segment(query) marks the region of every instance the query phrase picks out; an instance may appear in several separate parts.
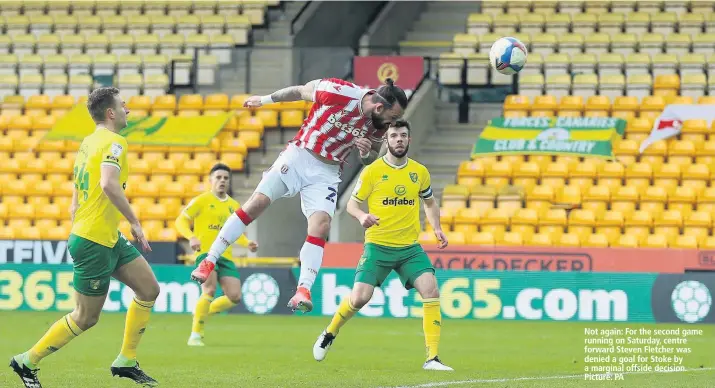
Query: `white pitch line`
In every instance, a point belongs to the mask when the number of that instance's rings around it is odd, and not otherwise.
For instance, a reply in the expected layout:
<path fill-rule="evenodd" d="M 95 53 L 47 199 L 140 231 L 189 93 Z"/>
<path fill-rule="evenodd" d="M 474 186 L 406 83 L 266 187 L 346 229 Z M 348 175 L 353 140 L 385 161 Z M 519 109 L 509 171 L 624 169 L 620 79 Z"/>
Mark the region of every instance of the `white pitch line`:
<path fill-rule="evenodd" d="M 471 384 L 482 384 L 525 381 L 555 380 L 566 379 L 583 378 L 585 374 L 576 374 L 572 375 L 542 376 L 508 378 L 486 379 L 474 379 L 454 381 L 437 382 L 431 383 L 393 387 L 396 388 L 423 388 L 442 387 L 454 385 Z M 625 372 L 621 374 L 628 375 L 651 373 L 683 373 L 715 370 L 715 367 L 709 367 L 705 368 L 686 369 L 685 371 L 659 372 Z"/>

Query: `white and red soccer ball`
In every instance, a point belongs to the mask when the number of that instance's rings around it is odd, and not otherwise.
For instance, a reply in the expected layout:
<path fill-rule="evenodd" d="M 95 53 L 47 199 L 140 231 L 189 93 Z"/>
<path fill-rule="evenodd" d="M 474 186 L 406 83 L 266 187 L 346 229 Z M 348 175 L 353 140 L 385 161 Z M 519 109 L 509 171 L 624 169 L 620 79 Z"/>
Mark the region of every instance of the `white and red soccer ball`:
<path fill-rule="evenodd" d="M 497 71 L 502 74 L 509 75 L 515 74 L 522 70 L 526 63 L 528 54 L 526 46 L 522 42 L 515 38 L 511 37 L 504 37 L 497 40 L 491 47 L 489 56 L 491 66 Z"/>

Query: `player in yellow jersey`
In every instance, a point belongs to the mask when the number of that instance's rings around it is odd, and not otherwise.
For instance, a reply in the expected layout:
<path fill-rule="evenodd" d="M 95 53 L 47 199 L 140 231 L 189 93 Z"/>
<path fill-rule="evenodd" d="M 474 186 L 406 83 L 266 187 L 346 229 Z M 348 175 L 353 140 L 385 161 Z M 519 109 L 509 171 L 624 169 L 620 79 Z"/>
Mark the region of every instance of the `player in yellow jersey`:
<path fill-rule="evenodd" d="M 191 248 L 197 253 L 196 265 L 206 258 L 208 250 L 218 235 L 227 218 L 239 208 L 240 204 L 228 194 L 231 171 L 229 167 L 219 163 L 212 167 L 209 174 L 211 190 L 204 193 L 192 199 L 176 220 L 175 224 L 177 229 L 182 236 L 189 240 Z M 239 302 L 241 297 L 241 283 L 238 271 L 234 263 L 229 259 L 222 257 L 218 260 L 216 268 L 201 286 L 202 294 L 195 306 L 192 325 L 192 331 L 188 341 L 188 346 L 204 346 L 203 339 L 205 321 L 209 314 L 214 314 L 229 310 Z M 249 248 L 252 253 L 258 249 L 258 244 L 242 235 L 236 242 L 241 245 Z M 224 295 L 214 300 L 217 283 L 220 283 Z"/>
<path fill-rule="evenodd" d="M 118 230 L 121 215 L 129 221 L 133 235 L 146 252 L 151 250 L 140 225 L 124 193 L 129 167 L 127 160 L 127 141 L 119 132 L 126 127 L 128 111 L 116 88 L 106 87 L 94 90 L 88 98 L 87 105 L 90 114 L 96 125 L 96 130 L 82 141 L 74 166 L 74 188 L 71 212 L 73 223 L 67 246 L 73 259 L 76 308 L 53 324 L 43 337 L 28 351 L 13 357 L 10 365 L 21 378 L 26 388 L 41 388 L 37 375 L 37 365 L 44 358 L 55 352 L 97 323 L 108 292 L 111 276 L 130 287 L 136 293 L 127 313 L 123 343 L 120 353 L 110 367 L 112 375 L 128 378 L 147 387 L 159 384 L 141 370 L 136 360 L 137 347 L 146 328 L 153 305 L 160 292 L 159 285 L 150 266 L 136 248 Z"/>
<path fill-rule="evenodd" d="M 347 207 L 348 213 L 357 219 L 366 230 L 364 252 L 358 263 L 353 288 L 350 295 L 342 300 L 329 326 L 321 333 L 313 347 L 314 358 L 318 361 L 323 360 L 342 326 L 371 299 L 375 286 L 380 286 L 393 269 L 407 289 L 416 288 L 423 300 L 423 327 L 427 352 L 427 359 L 422 369 L 449 371 L 454 370 L 443 364 L 438 357 L 438 349 L 441 327 L 439 293 L 434 269 L 429 258 L 417 241 L 420 229 L 419 205 L 422 198 L 427 219 L 434 229 L 441 250 L 449 244 L 441 229 L 439 206 L 432 193 L 430 175 L 426 167 L 407 157 L 410 139 L 410 127 L 408 122 L 399 119 L 386 133 L 388 149 L 386 155 L 363 169 Z M 360 203 L 367 201 L 369 214 L 360 209 Z"/>

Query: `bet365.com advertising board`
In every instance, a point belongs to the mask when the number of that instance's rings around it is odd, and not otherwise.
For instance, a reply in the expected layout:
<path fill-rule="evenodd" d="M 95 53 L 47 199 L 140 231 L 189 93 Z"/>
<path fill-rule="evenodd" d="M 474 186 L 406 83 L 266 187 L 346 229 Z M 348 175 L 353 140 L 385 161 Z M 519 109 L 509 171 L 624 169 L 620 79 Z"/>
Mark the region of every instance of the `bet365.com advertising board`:
<path fill-rule="evenodd" d="M 715 288 L 715 273 L 656 274 L 650 273 L 584 273 L 564 272 L 558 273 L 530 272 L 462 271 L 437 271 L 443 316 L 447 318 L 460 319 L 533 320 L 555 321 L 662 322 L 715 323 L 715 313 L 711 307 Z M 375 292 L 371 301 L 357 314 L 370 317 L 422 317 L 422 310 L 419 295 L 415 290 L 406 291 L 394 273 Z M 312 291 L 315 315 L 333 315 L 343 297 L 349 295 L 355 272 L 347 269 L 324 269 L 320 273 Z"/>
<path fill-rule="evenodd" d="M 2 264 L 0 268 L 0 311 L 71 311 L 74 307 L 73 271 L 71 265 L 61 264 L 54 265 L 38 264 Z M 234 313 L 279 314 L 290 314 L 287 304 L 295 291 L 296 281 L 289 269 L 252 267 L 239 269 L 242 282 L 243 301 L 230 312 Z M 161 290 L 153 311 L 159 313 L 192 313 L 201 292 L 200 287 L 196 282 L 190 280 L 191 267 L 179 265 L 152 265 Z M 112 279 L 103 310 L 110 312 L 125 311 L 132 301 L 134 294 L 132 290 L 118 281 Z M 217 295 L 222 294 L 219 285 Z"/>
<path fill-rule="evenodd" d="M 453 319 L 474 319 L 606 322 L 662 322 L 715 323 L 715 313 L 712 304 L 715 291 L 715 273 L 689 272 L 678 274 L 631 273 L 533 272 L 475 271 L 465 270 L 437 270 L 437 278 L 439 282 L 443 317 Z M 0 268 L 0 311 L 70 311 L 74 307 L 71 265 L 21 264 L 2 264 Z M 231 313 L 290 314 L 286 306 L 296 287 L 299 269 L 263 268 L 240 268 L 243 300 Z M 192 313 L 201 291 L 198 283 L 189 280 L 192 267 L 176 265 L 152 265 L 162 290 L 153 310 L 158 313 Z M 406 291 L 393 273 L 380 288 L 376 289 L 372 299 L 358 314 L 369 317 L 422 317 L 422 304 L 415 290 Z M 355 270 L 322 268 L 312 291 L 314 310 L 309 314 L 333 316 L 342 298 L 350 294 Z M 130 288 L 113 279 L 103 311 L 126 311 L 134 295 Z"/>

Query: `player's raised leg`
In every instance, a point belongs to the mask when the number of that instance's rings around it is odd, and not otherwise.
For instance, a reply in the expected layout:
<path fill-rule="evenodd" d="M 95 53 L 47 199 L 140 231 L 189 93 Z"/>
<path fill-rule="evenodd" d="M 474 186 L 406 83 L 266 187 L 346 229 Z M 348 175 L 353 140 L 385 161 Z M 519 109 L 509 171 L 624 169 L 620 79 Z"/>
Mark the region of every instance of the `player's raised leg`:
<path fill-rule="evenodd" d="M 112 364 L 110 369 L 113 376 L 126 377 L 142 385 L 151 386 L 158 385 L 157 381 L 146 374 L 139 366 L 137 359 L 137 349 L 141 339 L 146 330 L 152 309 L 160 291 L 159 285 L 151 268 L 143 256 L 135 256 L 138 252 L 130 243 L 122 244 L 123 237 L 119 241 L 123 251 L 119 253 L 120 259 L 116 270 L 112 276 L 134 290 L 135 296 L 127 312 L 125 326 L 124 337 L 120 353 Z"/>
<path fill-rule="evenodd" d="M 369 302 L 373 294 L 375 287 L 371 284 L 356 282 L 354 285 L 350 295 L 342 299 L 340 304 L 329 325 L 319 336 L 313 347 L 313 353 L 315 360 L 320 361 L 324 360 L 333 342 L 341 329 L 363 306 Z"/>
<path fill-rule="evenodd" d="M 414 282 L 414 286 L 422 298 L 423 304 L 423 328 L 425 340 L 427 359 L 422 368 L 428 370 L 453 371 L 453 369 L 443 364 L 439 359 L 438 354 L 441 331 L 441 310 L 439 296 L 439 291 L 435 275 L 432 271 L 428 271 L 419 275 Z"/>
<path fill-rule="evenodd" d="M 324 247 L 330 228 L 331 216 L 327 213 L 323 211 L 315 211 L 308 219 L 308 231 L 307 236 L 299 255 L 301 265 L 298 286 L 296 293 L 289 302 L 288 307 L 295 311 L 311 312 L 313 306 L 310 291 L 314 283 L 322 263 L 324 252 Z"/>
<path fill-rule="evenodd" d="M 272 202 L 288 193 L 288 188 L 281 178 L 280 166 L 278 169 L 272 167 L 264 176 L 252 196 L 233 214 L 227 219 L 220 231 L 218 236 L 211 246 L 207 258 L 200 263 L 191 275 L 191 279 L 201 283 L 205 282 L 211 272 L 215 269 L 217 261 L 232 244 L 244 233 L 247 226 L 262 214 L 262 213 Z M 279 157 L 273 165 L 280 165 L 281 157 Z"/>
<path fill-rule="evenodd" d="M 192 325 L 192 330 L 187 344 L 190 346 L 204 346 L 203 339 L 205 322 L 209 314 L 210 308 L 211 305 L 214 301 L 218 279 L 217 272 L 213 271 L 209 276 L 205 282 L 201 286 L 202 293 L 195 306 L 193 314 Z M 202 260 L 201 255 L 196 260 Z"/>

